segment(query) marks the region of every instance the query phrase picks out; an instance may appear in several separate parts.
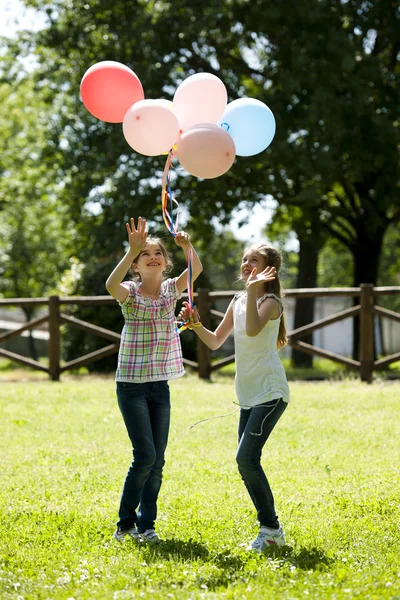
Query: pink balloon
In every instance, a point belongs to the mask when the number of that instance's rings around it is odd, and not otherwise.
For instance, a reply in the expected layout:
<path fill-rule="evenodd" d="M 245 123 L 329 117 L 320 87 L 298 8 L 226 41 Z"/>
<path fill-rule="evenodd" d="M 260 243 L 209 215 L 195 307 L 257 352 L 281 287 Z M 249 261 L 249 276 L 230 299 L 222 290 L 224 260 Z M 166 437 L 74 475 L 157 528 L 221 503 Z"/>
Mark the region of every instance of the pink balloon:
<path fill-rule="evenodd" d="M 128 67 L 119 62 L 111 61 L 102 61 L 94 65 L 87 70 L 82 79 L 80 86 L 80 91 L 83 103 L 89 112 L 96 117 L 101 120 L 112 123 L 121 123 L 128 108 L 138 101 L 144 99 L 144 94 L 142 85 L 136 74 Z"/>
<path fill-rule="evenodd" d="M 167 152 L 173 147 L 177 140 L 179 133 L 179 126 L 177 118 L 166 100 L 147 100 L 136 102 L 126 113 L 123 122 L 123 133 L 127 142 L 135 151 L 147 156 L 156 156 Z"/>
<path fill-rule="evenodd" d="M 191 174 L 197 177 L 207 179 L 215 178 L 227 172 L 231 167 L 235 159 L 236 153 L 234 142 L 229 134 L 222 128 L 214 124 L 201 124 L 195 126 L 183 133 L 177 144 L 177 155 L 182 166 Z"/>
<path fill-rule="evenodd" d="M 197 124 L 208 123 L 217 123 L 221 117 L 227 105 L 227 94 L 225 86 L 221 80 L 213 74 L 205 73 L 201 73 L 190 76 L 186 79 L 178 86 L 173 99 L 174 110 L 177 116 L 181 130 L 184 131 Z"/>

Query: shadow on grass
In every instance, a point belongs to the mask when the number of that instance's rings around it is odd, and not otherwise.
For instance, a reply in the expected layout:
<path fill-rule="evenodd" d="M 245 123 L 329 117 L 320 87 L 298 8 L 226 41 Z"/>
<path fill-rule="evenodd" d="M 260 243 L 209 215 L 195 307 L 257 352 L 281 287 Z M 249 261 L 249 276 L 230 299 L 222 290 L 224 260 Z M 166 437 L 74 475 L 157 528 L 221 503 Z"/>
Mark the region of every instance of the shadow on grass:
<path fill-rule="evenodd" d="M 226 569 L 228 571 L 240 569 L 246 561 L 246 558 L 250 558 L 255 555 L 250 552 L 244 552 L 237 555 L 227 551 L 215 553 L 210 551 L 203 545 L 193 540 L 183 541 L 178 539 L 172 538 L 153 546 L 147 546 L 156 557 L 162 556 L 165 558 L 179 558 L 184 560 L 201 559 L 205 562 L 210 562 L 222 569 Z M 282 565 L 286 563 L 303 570 L 324 570 L 335 562 L 334 558 L 327 556 L 322 550 L 315 548 L 302 548 L 295 550 L 290 546 L 279 547 L 271 546 L 263 555 L 259 555 L 282 563 Z"/>
<path fill-rule="evenodd" d="M 177 539 L 170 539 L 150 548 L 151 554 L 157 561 L 161 556 L 166 559 L 190 561 L 199 559 L 207 567 L 204 572 L 199 564 L 199 571 L 196 582 L 198 586 L 204 586 L 209 590 L 215 591 L 227 588 L 236 582 L 246 580 L 246 564 L 249 560 L 254 569 L 257 564 L 261 566 L 264 561 L 271 563 L 282 568 L 297 569 L 307 571 L 326 571 L 334 561 L 318 548 L 301 548 L 295 551 L 291 546 L 269 548 L 264 554 L 258 554 L 242 551 L 238 554 L 233 554 L 229 551 L 211 552 L 203 545 L 193 540 L 185 541 Z M 256 558 L 256 563 L 251 562 Z"/>
<path fill-rule="evenodd" d="M 169 538 L 156 545 L 148 546 L 155 554 L 164 556 L 166 558 L 172 557 L 173 558 L 181 558 L 185 560 L 195 559 L 199 558 L 208 560 L 209 556 L 209 551 L 205 546 L 191 539 L 187 541 L 183 541 L 175 538 Z"/>
<path fill-rule="evenodd" d="M 232 569 L 236 570 L 240 569 L 245 561 L 242 556 L 233 555 L 230 551 L 211 552 L 203 545 L 193 540 L 184 541 L 173 538 L 161 542 L 161 543 L 150 547 L 157 557 L 161 555 L 165 558 L 178 558 L 186 560 L 195 559 L 201 559 L 205 562 L 212 563 L 222 569 L 230 570 Z"/>
<path fill-rule="evenodd" d="M 312 548 L 307 548 L 303 547 L 295 551 L 291 546 L 285 546 L 283 547 L 271 547 L 265 552 L 265 556 L 273 558 L 284 563 L 288 563 L 298 569 L 305 570 L 324 570 L 334 563 L 335 559 L 326 555 L 323 551 L 314 547 Z"/>

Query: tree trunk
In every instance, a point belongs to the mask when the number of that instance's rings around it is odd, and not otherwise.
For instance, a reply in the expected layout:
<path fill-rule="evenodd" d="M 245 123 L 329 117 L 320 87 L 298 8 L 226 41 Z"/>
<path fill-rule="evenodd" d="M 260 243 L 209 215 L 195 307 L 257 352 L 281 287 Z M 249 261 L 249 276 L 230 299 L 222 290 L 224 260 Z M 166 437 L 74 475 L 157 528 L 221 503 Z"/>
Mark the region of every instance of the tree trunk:
<path fill-rule="evenodd" d="M 318 256 L 320 248 L 319 237 L 317 233 L 315 236 L 307 235 L 302 236 L 298 235 L 300 245 L 298 271 L 296 283 L 296 288 L 316 287 L 317 279 L 317 272 Z M 311 323 L 314 318 L 314 312 L 315 298 L 297 298 L 295 307 L 294 324 L 294 329 Z M 312 368 L 313 364 L 313 356 L 304 353 L 292 348 L 292 357 L 291 361 L 292 367 L 308 368 Z M 312 333 L 301 338 L 306 343 L 312 344 Z"/>
<path fill-rule="evenodd" d="M 384 227 L 376 229 L 374 237 L 369 233 L 362 231 L 358 231 L 357 242 L 353 250 L 354 264 L 354 276 L 353 283 L 354 287 L 358 287 L 363 283 L 368 283 L 376 285 L 379 271 L 379 265 L 385 231 Z M 360 332 L 359 317 L 353 318 L 353 359 L 359 360 L 359 336 Z M 354 298 L 355 305 L 359 303 L 359 298 Z"/>

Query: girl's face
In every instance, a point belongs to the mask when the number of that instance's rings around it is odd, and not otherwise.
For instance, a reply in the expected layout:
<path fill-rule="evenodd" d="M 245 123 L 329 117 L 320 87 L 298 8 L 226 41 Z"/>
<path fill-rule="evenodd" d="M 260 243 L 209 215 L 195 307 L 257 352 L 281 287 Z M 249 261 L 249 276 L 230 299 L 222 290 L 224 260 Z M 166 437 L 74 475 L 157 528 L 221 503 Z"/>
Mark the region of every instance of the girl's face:
<path fill-rule="evenodd" d="M 254 250 L 248 249 L 243 256 L 241 266 L 241 276 L 242 280 L 247 281 L 253 269 L 255 268 L 257 274 L 261 273 L 267 266 L 267 261 L 266 257 Z"/>
<path fill-rule="evenodd" d="M 143 249 L 135 263 L 133 263 L 133 269 L 141 275 L 153 275 L 162 274 L 165 270 L 167 266 L 165 257 L 158 243 L 154 242 L 148 242 Z"/>

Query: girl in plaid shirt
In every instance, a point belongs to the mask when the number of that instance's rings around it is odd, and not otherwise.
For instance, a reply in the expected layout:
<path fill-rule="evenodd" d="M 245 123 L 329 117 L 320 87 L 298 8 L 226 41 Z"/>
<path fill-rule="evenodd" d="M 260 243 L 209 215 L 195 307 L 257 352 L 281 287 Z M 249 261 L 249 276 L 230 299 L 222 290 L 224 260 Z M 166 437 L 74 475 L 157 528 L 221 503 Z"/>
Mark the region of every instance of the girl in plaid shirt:
<path fill-rule="evenodd" d="M 175 307 L 178 299 L 187 286 L 187 269 L 178 278 L 164 279 L 164 275 L 172 265 L 164 245 L 160 239 L 148 236 L 146 229 L 146 220 L 139 217 L 137 227 L 133 218 L 126 225 L 130 248 L 106 281 L 106 289 L 119 302 L 125 321 L 121 339 L 116 377 L 117 399 L 133 448 L 133 461 L 128 471 L 122 493 L 117 529 L 113 537 L 121 542 L 127 535 L 138 541 L 158 542 L 159 538 L 154 528 L 157 514 L 157 500 L 162 480 L 162 472 L 170 422 L 170 396 L 168 380 L 182 376 L 184 372 L 180 340 L 176 327 Z M 175 239 L 176 244 L 182 247 L 187 258 L 190 248 L 190 238 L 185 232 L 177 232 Z M 193 249 L 193 281 L 202 272 L 202 264 Z M 135 281 L 123 281 L 130 267 L 135 277 Z"/>

